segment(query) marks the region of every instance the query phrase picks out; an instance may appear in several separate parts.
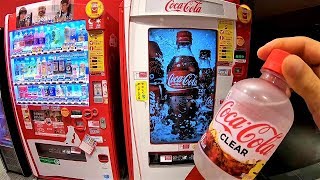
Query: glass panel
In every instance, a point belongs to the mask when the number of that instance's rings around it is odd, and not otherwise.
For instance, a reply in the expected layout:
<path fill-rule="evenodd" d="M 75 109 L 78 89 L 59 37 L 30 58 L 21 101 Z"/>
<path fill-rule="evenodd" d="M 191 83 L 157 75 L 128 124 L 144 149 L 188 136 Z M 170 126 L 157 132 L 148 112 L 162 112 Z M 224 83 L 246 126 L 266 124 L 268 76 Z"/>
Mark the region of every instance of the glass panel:
<path fill-rule="evenodd" d="M 11 65 L 13 81 L 15 88 L 15 94 L 18 104 L 68 104 L 89 105 L 88 82 L 89 82 L 88 61 L 88 35 L 85 26 L 85 21 L 74 21 L 68 22 L 36 27 L 15 31 L 10 33 L 12 47 L 11 54 Z"/>
<path fill-rule="evenodd" d="M 190 29 L 149 29 L 149 77 L 150 111 L 150 127 L 151 143 L 155 144 L 166 143 L 197 142 L 205 131 L 213 117 L 213 108 L 215 92 L 215 82 L 217 38 L 217 34 L 215 30 Z"/>

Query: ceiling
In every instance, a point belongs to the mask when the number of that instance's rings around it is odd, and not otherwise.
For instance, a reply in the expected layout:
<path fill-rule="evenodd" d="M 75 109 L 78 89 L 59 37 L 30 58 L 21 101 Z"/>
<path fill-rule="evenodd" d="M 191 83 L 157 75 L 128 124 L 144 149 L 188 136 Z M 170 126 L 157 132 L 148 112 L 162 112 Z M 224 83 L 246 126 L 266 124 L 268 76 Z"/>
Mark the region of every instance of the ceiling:
<path fill-rule="evenodd" d="M 274 15 L 276 15 L 284 13 L 303 9 L 320 5 L 320 0 L 255 0 L 255 12 L 256 18 L 262 18 Z"/>

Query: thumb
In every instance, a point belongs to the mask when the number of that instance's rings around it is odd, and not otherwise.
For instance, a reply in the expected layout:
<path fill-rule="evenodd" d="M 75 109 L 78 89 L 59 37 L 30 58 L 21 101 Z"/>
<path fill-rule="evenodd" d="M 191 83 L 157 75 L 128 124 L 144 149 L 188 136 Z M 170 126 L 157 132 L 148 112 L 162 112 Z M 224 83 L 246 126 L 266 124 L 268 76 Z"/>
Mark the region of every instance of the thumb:
<path fill-rule="evenodd" d="M 309 109 L 313 116 L 313 118 L 319 128 L 320 128 L 320 92 L 319 94 L 320 86 L 320 80 L 308 65 L 299 57 L 295 55 L 289 55 L 284 61 L 282 67 L 283 74 L 289 86 L 297 93 L 304 98 L 309 108 Z"/>

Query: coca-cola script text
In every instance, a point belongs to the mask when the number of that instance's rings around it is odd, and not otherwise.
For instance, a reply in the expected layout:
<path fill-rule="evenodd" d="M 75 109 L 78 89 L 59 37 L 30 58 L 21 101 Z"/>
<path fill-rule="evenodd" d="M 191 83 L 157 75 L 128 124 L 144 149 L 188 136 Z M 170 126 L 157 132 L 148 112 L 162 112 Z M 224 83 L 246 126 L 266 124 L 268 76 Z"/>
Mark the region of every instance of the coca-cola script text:
<path fill-rule="evenodd" d="M 169 0 L 165 7 L 165 11 L 170 12 L 174 11 L 177 12 L 182 12 L 197 13 L 201 13 L 202 7 L 201 8 L 202 3 L 201 1 L 195 0 L 191 0 L 187 2 L 177 2 L 174 0 Z"/>
<path fill-rule="evenodd" d="M 168 81 L 169 82 L 167 82 L 170 87 L 177 88 L 196 87 L 197 85 L 198 80 L 196 79 L 198 78 L 196 74 L 190 73 L 186 75 L 176 75 L 175 73 L 171 73 L 169 76 Z"/>
<path fill-rule="evenodd" d="M 225 132 L 231 135 L 235 140 L 244 145 L 249 149 L 253 149 L 258 153 L 265 156 L 278 146 L 284 136 L 283 133 L 278 133 L 276 128 L 269 124 L 264 122 L 262 123 L 255 123 L 243 117 L 237 112 L 231 108 L 236 104 L 232 101 L 230 101 L 225 103 L 218 113 L 215 119 L 215 122 L 223 126 Z M 237 134 L 234 133 L 237 132 Z"/>

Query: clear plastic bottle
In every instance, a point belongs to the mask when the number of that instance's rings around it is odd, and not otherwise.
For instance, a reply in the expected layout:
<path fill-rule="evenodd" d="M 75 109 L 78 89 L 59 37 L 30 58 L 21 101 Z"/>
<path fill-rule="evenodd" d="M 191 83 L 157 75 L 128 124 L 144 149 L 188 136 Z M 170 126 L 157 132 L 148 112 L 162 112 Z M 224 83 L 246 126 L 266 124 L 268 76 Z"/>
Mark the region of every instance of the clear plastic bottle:
<path fill-rule="evenodd" d="M 46 41 L 45 43 L 45 41 L 46 37 L 45 39 L 46 34 L 45 36 L 45 31 L 43 26 L 40 27 L 39 36 L 39 51 L 42 51 L 45 46 Z"/>
<path fill-rule="evenodd" d="M 36 28 L 34 33 L 34 37 L 33 41 L 34 39 L 33 44 L 32 51 L 34 52 L 38 52 L 39 44 L 39 35 L 38 28 Z"/>
<path fill-rule="evenodd" d="M 13 52 L 16 53 L 19 51 L 20 45 L 19 35 L 18 32 L 15 32 L 14 35 L 14 39 Z"/>
<path fill-rule="evenodd" d="M 205 179 L 223 180 L 234 179 L 254 179 L 268 159 L 269 159 L 290 129 L 292 125 L 294 117 L 292 105 L 288 97 L 289 89 L 282 75 L 281 66 L 283 61 L 289 54 L 281 50 L 276 49 L 272 51 L 261 71 L 263 75 L 258 79 L 251 79 L 243 80 L 235 84 L 231 89 L 225 101 L 212 121 L 208 130 L 203 136 L 196 147 L 194 153 L 194 158 L 197 169 Z"/>

